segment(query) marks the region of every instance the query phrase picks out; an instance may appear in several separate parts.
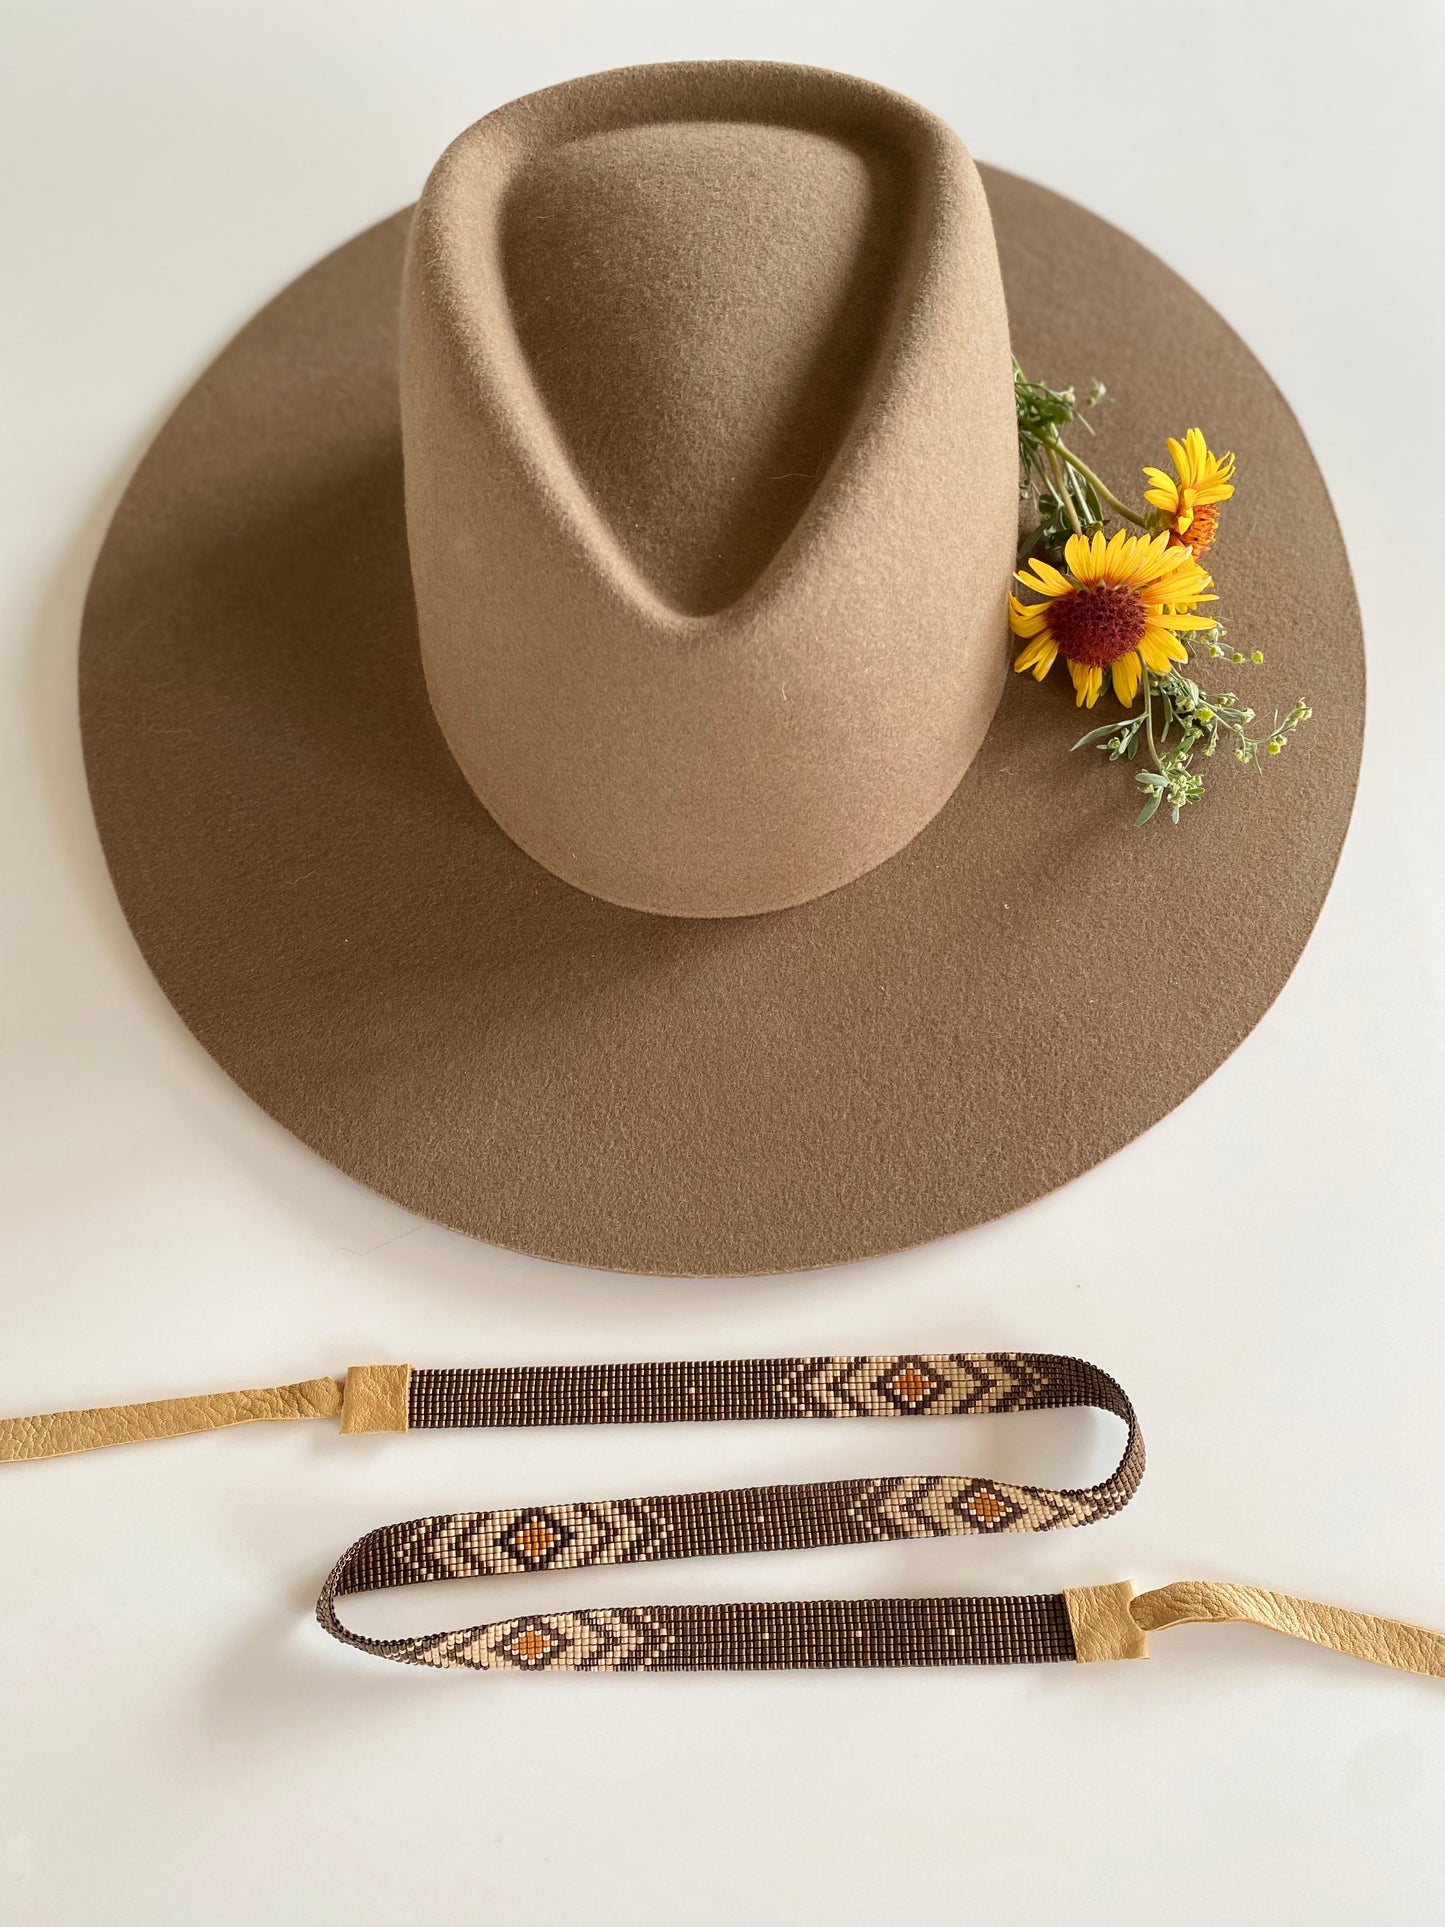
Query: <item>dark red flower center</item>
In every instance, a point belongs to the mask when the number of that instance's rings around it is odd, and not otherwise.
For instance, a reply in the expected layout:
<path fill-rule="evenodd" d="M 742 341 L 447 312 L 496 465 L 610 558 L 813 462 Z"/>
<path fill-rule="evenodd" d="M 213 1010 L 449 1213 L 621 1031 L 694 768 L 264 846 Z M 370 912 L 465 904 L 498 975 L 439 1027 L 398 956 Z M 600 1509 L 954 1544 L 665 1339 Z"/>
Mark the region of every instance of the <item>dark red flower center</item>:
<path fill-rule="evenodd" d="M 1064 657 L 1084 665 L 1103 668 L 1115 662 L 1141 641 L 1146 631 L 1146 613 L 1136 589 L 1117 584 L 1092 584 L 1050 602 L 1047 626 Z"/>

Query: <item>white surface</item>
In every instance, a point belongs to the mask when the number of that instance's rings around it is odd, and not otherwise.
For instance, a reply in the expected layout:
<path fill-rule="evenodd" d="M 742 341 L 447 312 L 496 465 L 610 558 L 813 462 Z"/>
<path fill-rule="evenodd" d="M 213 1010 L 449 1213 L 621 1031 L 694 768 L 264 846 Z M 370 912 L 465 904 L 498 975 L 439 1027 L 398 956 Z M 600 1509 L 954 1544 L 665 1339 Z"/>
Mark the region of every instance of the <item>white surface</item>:
<path fill-rule="evenodd" d="M 717 8 L 531 0 L 259 0 L 224 8 L 180 0 L 8 0 L 0 26 L 4 376 L 3 941 L 3 1412 L 279 1382 L 375 1358 L 435 1363 L 998 1345 L 1081 1352 L 1117 1373 L 1141 1406 L 1152 1469 L 1126 1515 L 1078 1535 L 913 1545 L 511 1584 L 506 1604 L 1041 1588 L 1118 1578 L 1231 1577 L 1445 1625 L 1440 872 L 1439 309 L 1445 18 L 1437 5 L 1002 6 L 802 0 Z M 849 68 L 908 91 L 950 119 L 978 153 L 1070 193 L 1151 244 L 1215 301 L 1283 384 L 1325 465 L 1358 573 L 1371 649 L 1371 713 L 1360 805 L 1335 888 L 1296 977 L 1245 1048 L 1173 1117 L 1103 1168 L 1011 1220 L 905 1257 L 799 1279 L 684 1284 L 589 1275 L 503 1254 L 418 1223 L 322 1165 L 245 1101 L 188 1036 L 145 971 L 110 892 L 84 795 L 72 694 L 77 611 L 105 520 L 147 439 L 194 375 L 256 306 L 324 250 L 411 197 L 449 137 L 509 96 L 586 70 L 653 58 L 763 54 Z M 1196 1927 L 1438 1922 L 1444 1902 L 1445 1690 L 1238 1628 L 1160 1634 L 1149 1666 L 895 1675 L 588 1679 L 433 1675 L 387 1668 L 326 1642 L 309 1617 L 320 1576 L 360 1530 L 423 1511 L 854 1471 L 984 1469 L 1077 1482 L 1105 1467 L 1115 1433 L 1080 1419 L 341 1440 L 328 1426 L 269 1428 L 7 1472 L 0 1489 L 0 1921 L 154 1927 L 486 1921 L 489 1927 L 832 1927 L 913 1920 L 1078 1927 L 1130 1918 Z M 386 1623 L 420 1629 L 505 1609 L 499 1587 L 421 1594 Z"/>

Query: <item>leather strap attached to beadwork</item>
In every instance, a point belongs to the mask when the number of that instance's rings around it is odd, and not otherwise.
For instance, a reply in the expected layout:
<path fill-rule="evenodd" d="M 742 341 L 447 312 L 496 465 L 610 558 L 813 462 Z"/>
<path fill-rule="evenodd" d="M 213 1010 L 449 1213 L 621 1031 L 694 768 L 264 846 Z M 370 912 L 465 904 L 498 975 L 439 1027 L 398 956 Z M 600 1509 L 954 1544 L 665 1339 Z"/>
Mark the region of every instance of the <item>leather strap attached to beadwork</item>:
<path fill-rule="evenodd" d="M 1131 1403 L 1115 1380 L 1082 1360 L 1046 1354 L 1003 1352 L 560 1367 L 415 1370 L 405 1365 L 351 1367 L 345 1378 L 0 1421 L 0 1462 L 33 1460 L 263 1421 L 340 1417 L 342 1433 L 405 1432 L 409 1429 L 702 1420 L 974 1414 L 1091 1406 L 1115 1414 L 1127 1429 L 1120 1463 L 1098 1486 L 1057 1490 L 954 1475 L 852 1480 L 451 1514 L 380 1528 L 357 1540 L 328 1575 L 316 1608 L 321 1625 L 337 1639 L 383 1659 L 442 1668 L 579 1671 L 701 1670 L 1094 1661 L 1148 1657 L 1146 1633 L 1186 1622 L 1248 1622 L 1385 1666 L 1445 1679 L 1445 1636 L 1417 1626 L 1244 1586 L 1188 1580 L 1137 1596 L 1129 1582 L 1024 1596 L 825 1600 L 604 1609 L 521 1616 L 455 1631 L 407 1638 L 368 1638 L 341 1623 L 336 1602 L 354 1593 L 453 1578 L 951 1535 L 1050 1530 L 1100 1520 L 1128 1503 L 1143 1473 L 1144 1449 Z"/>
<path fill-rule="evenodd" d="M 349 1548 L 329 1576 L 317 1607 L 321 1624 L 335 1637 L 381 1658 L 427 1666 L 597 1671 L 755 1669 L 1073 1660 L 1078 1655 L 1065 1596 L 806 1601 L 587 1610 L 512 1618 L 452 1632 L 391 1639 L 365 1637 L 341 1623 L 335 1603 L 350 1594 L 436 1580 L 964 1534 L 1043 1531 L 1090 1523 L 1125 1506 L 1143 1474 L 1144 1447 L 1132 1406 L 1116 1381 L 1085 1361 L 1053 1355 L 1003 1352 L 412 1372 L 409 1415 L 411 1427 L 1013 1413 L 1092 1405 L 1121 1418 L 1127 1430 L 1121 1459 L 1106 1480 L 1086 1489 L 1055 1490 L 964 1475 L 857 1479 L 445 1515 L 376 1529 Z"/>
<path fill-rule="evenodd" d="M 325 1377 L 282 1386 L 181 1397 L 120 1406 L 76 1410 L 0 1420 L 0 1463 L 15 1463 L 64 1457 L 116 1446 L 191 1435 L 258 1422 L 282 1422 L 339 1416 L 341 1432 L 407 1431 L 411 1367 L 404 1365 L 351 1367 L 344 1382 Z"/>

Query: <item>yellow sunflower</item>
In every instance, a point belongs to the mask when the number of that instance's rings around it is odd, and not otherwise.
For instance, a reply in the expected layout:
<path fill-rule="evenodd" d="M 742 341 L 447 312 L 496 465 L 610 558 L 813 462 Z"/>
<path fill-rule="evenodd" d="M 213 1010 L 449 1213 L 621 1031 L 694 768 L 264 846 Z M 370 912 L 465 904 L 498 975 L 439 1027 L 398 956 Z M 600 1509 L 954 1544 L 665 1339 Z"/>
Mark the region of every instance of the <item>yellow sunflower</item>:
<path fill-rule="evenodd" d="M 1234 454 L 1215 457 L 1198 427 L 1189 429 L 1182 443 L 1171 437 L 1166 442 L 1177 473 L 1177 479 L 1159 468 L 1147 467 L 1142 471 L 1151 484 L 1144 492 L 1145 499 L 1159 511 L 1172 540 L 1198 558 L 1214 543 L 1221 503 L 1233 495 Z"/>
<path fill-rule="evenodd" d="M 1010 629 L 1026 643 L 1013 665 L 1042 681 L 1060 653 L 1066 659 L 1076 692 L 1076 706 L 1093 707 L 1102 689 L 1105 669 L 1111 670 L 1114 692 L 1125 708 L 1133 704 L 1143 667 L 1165 675 L 1173 662 L 1188 659 L 1175 631 L 1213 628 L 1213 618 L 1191 612 L 1198 602 L 1214 600 L 1211 579 L 1186 547 L 1171 544 L 1168 530 L 1150 538 L 1117 532 L 1107 541 L 1099 530 L 1090 537 L 1073 534 L 1065 547 L 1066 574 L 1039 558 L 1032 558 L 1016 579 L 1046 600 L 1027 604 L 1010 595 Z"/>

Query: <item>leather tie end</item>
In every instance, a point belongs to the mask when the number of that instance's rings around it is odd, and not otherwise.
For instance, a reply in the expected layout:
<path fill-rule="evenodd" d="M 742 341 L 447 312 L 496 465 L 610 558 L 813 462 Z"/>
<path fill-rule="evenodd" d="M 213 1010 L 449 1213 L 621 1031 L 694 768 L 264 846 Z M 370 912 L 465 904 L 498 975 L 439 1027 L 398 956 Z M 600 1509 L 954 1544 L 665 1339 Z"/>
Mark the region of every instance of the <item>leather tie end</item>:
<path fill-rule="evenodd" d="M 402 1365 L 353 1366 L 348 1369 L 342 1395 L 340 1431 L 345 1434 L 386 1432 L 405 1433 L 409 1426 L 409 1398 L 412 1366 Z"/>
<path fill-rule="evenodd" d="M 1248 1623 L 1381 1666 L 1445 1680 L 1445 1634 L 1420 1626 L 1248 1586 L 1218 1582 L 1184 1580 L 1135 1597 L 1130 1610 L 1142 1629 L 1157 1630 L 1188 1623 Z"/>
<path fill-rule="evenodd" d="M 1074 1639 L 1076 1660 L 1082 1663 L 1150 1657 L 1145 1631 L 1132 1615 L 1133 1585 L 1128 1580 L 1094 1587 L 1066 1589 L 1063 1595 Z"/>

